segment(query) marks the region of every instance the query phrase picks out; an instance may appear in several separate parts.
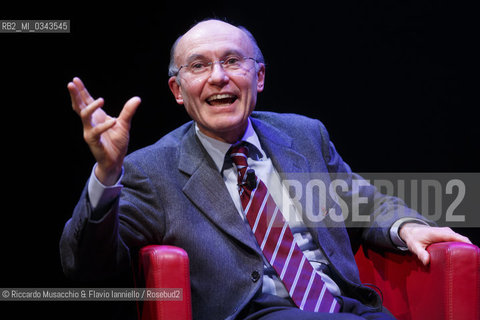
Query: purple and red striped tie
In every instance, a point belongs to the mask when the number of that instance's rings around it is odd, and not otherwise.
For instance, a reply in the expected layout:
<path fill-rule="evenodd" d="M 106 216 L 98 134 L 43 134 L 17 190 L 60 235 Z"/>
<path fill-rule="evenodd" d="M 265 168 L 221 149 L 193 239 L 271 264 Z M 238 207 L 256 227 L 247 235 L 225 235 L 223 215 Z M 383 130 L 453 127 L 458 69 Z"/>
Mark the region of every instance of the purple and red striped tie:
<path fill-rule="evenodd" d="M 320 276 L 312 266 L 294 240 L 293 234 L 263 182 L 255 176 L 253 170 L 247 173 L 248 166 L 247 161 L 248 149 L 245 145 L 241 144 L 231 149 L 230 155 L 237 168 L 239 190 L 242 206 L 248 222 L 262 251 L 285 285 L 292 299 L 300 309 L 308 311 L 333 313 L 339 311 L 340 307 L 337 301 L 329 291 Z"/>

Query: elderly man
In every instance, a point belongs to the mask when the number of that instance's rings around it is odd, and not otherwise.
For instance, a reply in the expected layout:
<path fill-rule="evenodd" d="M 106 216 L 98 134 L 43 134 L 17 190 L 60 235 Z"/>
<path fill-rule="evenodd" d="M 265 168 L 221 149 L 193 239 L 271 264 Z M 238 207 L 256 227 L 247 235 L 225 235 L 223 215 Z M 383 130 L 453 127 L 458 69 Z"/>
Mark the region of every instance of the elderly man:
<path fill-rule="evenodd" d="M 93 99 L 79 78 L 75 78 L 68 85 L 73 107 L 83 121 L 84 137 L 97 162 L 81 198 L 65 228 L 61 241 L 62 265 L 67 275 L 80 279 L 113 277 L 130 268 L 130 256 L 143 246 L 158 243 L 179 246 L 187 251 L 190 258 L 193 313 L 196 319 L 391 319 L 374 290 L 361 285 L 351 249 L 361 244 L 393 250 L 409 249 L 428 265 L 427 245 L 440 241 L 470 241 L 447 228 L 432 227 L 417 213 L 405 207 L 399 199 L 379 194 L 373 186 L 363 184 L 356 194 L 351 187 L 353 179 L 359 179 L 337 153 L 324 127 L 319 121 L 296 115 L 254 111 L 257 95 L 264 87 L 266 71 L 262 54 L 254 38 L 246 29 L 216 20 L 199 22 L 176 41 L 172 49 L 169 85 L 177 103 L 183 105 L 193 120 L 168 134 L 153 145 L 126 156 L 131 120 L 141 100 L 135 97 L 126 102 L 118 118 L 109 117 L 102 109 L 103 99 Z M 312 212 L 290 193 L 286 182 L 301 177 L 311 177 L 329 183 L 338 172 L 349 190 L 339 194 L 343 202 L 351 205 L 359 196 L 369 201 L 362 209 L 369 219 L 359 228 L 349 228 L 339 219 L 340 201 L 326 193 L 320 218 L 312 222 Z"/>

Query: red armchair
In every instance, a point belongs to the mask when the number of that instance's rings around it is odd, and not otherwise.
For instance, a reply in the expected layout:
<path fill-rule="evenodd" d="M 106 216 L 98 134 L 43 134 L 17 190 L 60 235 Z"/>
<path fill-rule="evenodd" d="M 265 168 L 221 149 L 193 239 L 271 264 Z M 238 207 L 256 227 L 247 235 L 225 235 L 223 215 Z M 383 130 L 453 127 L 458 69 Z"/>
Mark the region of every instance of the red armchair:
<path fill-rule="evenodd" d="M 365 252 L 360 248 L 355 257 L 360 271 L 360 275 L 362 283 L 371 283 L 380 288 L 384 298 L 384 305 L 399 319 L 423 319 L 476 320 L 480 319 L 480 250 L 477 246 L 455 242 L 434 243 L 427 249 L 431 257 L 430 265 L 426 267 L 412 254 L 400 255 L 391 252 L 380 254 L 369 250 Z"/>
<path fill-rule="evenodd" d="M 451 320 L 468 319 L 480 320 L 480 249 L 473 245 L 451 242 L 433 244 L 428 248 L 431 258 L 430 266 L 425 267 L 411 254 L 400 255 L 393 253 L 384 253 L 380 254 L 370 250 L 364 251 L 360 248 L 355 256 L 360 272 L 362 282 L 372 284 L 381 290 L 385 306 L 399 319 L 447 319 Z M 145 280 L 145 288 L 183 288 L 183 301 L 144 301 L 140 316 L 142 320 L 156 320 L 175 319 L 188 320 L 192 319 L 188 257 L 186 252 L 178 247 L 154 245 L 142 248 L 140 254 L 140 271 Z"/>

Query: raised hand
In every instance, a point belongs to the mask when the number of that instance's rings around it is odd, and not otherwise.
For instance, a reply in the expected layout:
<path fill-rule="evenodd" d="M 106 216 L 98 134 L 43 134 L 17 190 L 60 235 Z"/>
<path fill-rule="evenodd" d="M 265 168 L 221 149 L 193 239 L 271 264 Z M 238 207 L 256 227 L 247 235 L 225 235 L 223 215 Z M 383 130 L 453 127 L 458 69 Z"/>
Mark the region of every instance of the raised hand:
<path fill-rule="evenodd" d="M 105 185 L 111 185 L 115 183 L 120 176 L 124 158 L 127 152 L 129 137 L 129 132 L 132 118 L 141 101 L 139 97 L 133 97 L 126 102 L 118 118 L 111 117 L 102 110 L 105 101 L 101 98 L 94 100 L 85 87 L 83 83 L 79 78 L 75 77 L 67 86 L 69 91 L 74 111 L 80 116 L 83 126 L 84 138 L 97 162 L 97 166 L 95 170 L 95 174 L 99 181 Z"/>

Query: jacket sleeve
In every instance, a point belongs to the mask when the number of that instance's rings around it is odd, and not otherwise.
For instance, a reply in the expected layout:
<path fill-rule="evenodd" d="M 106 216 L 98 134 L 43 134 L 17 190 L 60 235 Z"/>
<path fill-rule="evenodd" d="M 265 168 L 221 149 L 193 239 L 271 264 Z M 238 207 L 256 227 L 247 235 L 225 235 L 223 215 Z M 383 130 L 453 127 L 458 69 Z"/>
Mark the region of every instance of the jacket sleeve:
<path fill-rule="evenodd" d="M 63 271 L 70 278 L 78 280 L 104 280 L 114 278 L 131 271 L 131 250 L 141 247 L 149 243 L 160 243 L 163 226 L 161 222 L 161 208 L 158 198 L 154 194 L 154 188 L 148 176 L 137 166 L 131 161 L 125 161 L 125 174 L 122 180 L 123 187 L 120 195 L 113 200 L 109 206 L 100 208 L 100 212 L 92 209 L 88 193 L 88 187 L 85 187 L 70 219 L 66 223 L 60 241 L 60 254 Z"/>
<path fill-rule="evenodd" d="M 92 218 L 93 214 L 91 205 L 88 196 L 87 186 L 85 187 L 71 217 L 65 225 L 60 241 L 60 254 L 63 271 L 70 278 L 77 280 L 97 280 L 109 278 L 113 278 L 129 267 L 129 252 L 122 242 L 119 236 L 119 220 L 118 218 L 119 198 L 115 199 L 109 208 L 105 208 L 107 211 L 100 213 L 95 211 L 95 216 L 100 218 L 96 220 Z"/>

